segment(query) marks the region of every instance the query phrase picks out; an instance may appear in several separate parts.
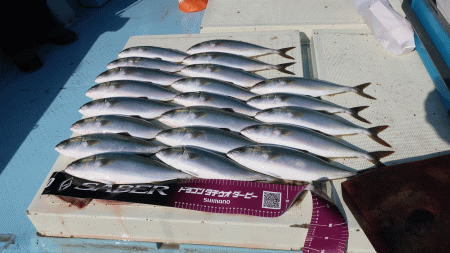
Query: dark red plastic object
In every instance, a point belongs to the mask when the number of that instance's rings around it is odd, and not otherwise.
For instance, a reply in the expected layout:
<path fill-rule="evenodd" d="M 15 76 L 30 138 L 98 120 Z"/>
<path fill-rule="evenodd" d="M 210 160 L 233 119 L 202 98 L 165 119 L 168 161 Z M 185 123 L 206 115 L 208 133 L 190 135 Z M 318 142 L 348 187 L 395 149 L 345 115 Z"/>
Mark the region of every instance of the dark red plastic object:
<path fill-rule="evenodd" d="M 377 252 L 450 252 L 450 155 L 419 161 L 384 167 L 361 175 L 342 183 L 342 192 L 344 200 Z"/>

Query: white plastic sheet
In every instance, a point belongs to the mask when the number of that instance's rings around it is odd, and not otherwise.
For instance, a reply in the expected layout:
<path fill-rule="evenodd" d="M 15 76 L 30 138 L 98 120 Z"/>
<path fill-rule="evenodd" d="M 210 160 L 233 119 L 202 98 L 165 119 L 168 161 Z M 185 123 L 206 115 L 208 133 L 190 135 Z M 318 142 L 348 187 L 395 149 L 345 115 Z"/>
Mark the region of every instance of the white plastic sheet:
<path fill-rule="evenodd" d="M 415 47 L 414 36 L 414 32 L 411 25 L 408 20 L 395 11 L 389 3 L 388 0 L 355 0 L 355 5 L 358 11 L 363 17 L 368 25 L 371 29 L 374 35 L 383 48 L 384 48 L 390 53 L 397 55 L 403 55 L 413 51 Z"/>

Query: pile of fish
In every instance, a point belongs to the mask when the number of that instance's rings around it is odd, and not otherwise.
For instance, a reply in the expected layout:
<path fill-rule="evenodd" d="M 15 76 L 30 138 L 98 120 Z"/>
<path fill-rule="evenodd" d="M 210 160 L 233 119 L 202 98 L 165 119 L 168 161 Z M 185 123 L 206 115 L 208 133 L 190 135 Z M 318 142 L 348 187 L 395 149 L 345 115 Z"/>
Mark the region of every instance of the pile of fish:
<path fill-rule="evenodd" d="M 225 40 L 210 40 L 194 45 L 185 52 L 171 49 L 147 46 L 131 47 L 120 52 L 119 57 L 107 65 L 108 70 L 100 74 L 95 80 L 97 84 L 89 89 L 86 94 L 92 101 L 82 105 L 79 111 L 85 118 L 74 123 L 70 129 L 80 135 L 63 141 L 56 146 L 56 150 L 66 156 L 77 159 L 65 168 L 65 172 L 84 179 L 106 183 L 144 183 L 193 178 L 223 179 L 282 183 L 294 181 L 332 180 L 356 175 L 356 171 L 330 160 L 332 158 L 360 158 L 368 160 L 377 166 L 384 166 L 379 160 L 395 151 L 367 152 L 341 140 L 338 136 L 362 134 L 387 147 L 392 147 L 377 135 L 388 126 L 365 128 L 352 123 L 335 114 L 345 113 L 364 123 L 371 123 L 357 114 L 369 106 L 348 108 L 320 99 L 320 96 L 351 92 L 370 99 L 376 99 L 362 91 L 371 83 L 350 87 L 324 81 L 293 77 L 283 77 L 267 79 L 253 72 L 268 70 L 277 70 L 285 74 L 296 75 L 287 69 L 296 62 L 291 62 L 275 65 L 254 59 L 262 55 L 277 54 L 287 59 L 295 59 L 286 53 L 295 48 L 272 49 L 241 41 Z"/>

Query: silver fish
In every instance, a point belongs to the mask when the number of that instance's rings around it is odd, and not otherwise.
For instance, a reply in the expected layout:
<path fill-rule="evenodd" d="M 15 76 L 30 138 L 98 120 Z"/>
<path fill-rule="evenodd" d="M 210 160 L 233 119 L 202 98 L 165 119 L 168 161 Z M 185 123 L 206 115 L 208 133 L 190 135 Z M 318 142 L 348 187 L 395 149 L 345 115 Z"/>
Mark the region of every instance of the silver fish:
<path fill-rule="evenodd" d="M 296 62 L 285 63 L 276 65 L 270 64 L 254 59 L 238 55 L 226 53 L 214 52 L 207 52 L 191 55 L 185 58 L 182 63 L 187 65 L 198 64 L 214 64 L 236 68 L 251 72 L 274 69 L 287 74 L 296 75 L 292 72 L 285 69 Z"/>
<path fill-rule="evenodd" d="M 254 57 L 271 54 L 277 54 L 285 58 L 290 59 L 295 59 L 285 53 L 295 48 L 296 47 L 291 47 L 279 49 L 273 49 L 264 47 L 246 42 L 241 41 L 227 40 L 211 40 L 196 44 L 187 50 L 187 54 L 194 54 L 206 52 L 220 52 L 233 54 L 240 55 L 248 57 Z"/>
<path fill-rule="evenodd" d="M 254 97 L 248 100 L 246 103 L 252 106 L 262 110 L 277 107 L 288 106 L 292 106 L 303 107 L 319 111 L 324 111 L 330 113 L 346 113 L 359 120 L 366 123 L 371 123 L 357 114 L 360 113 L 359 112 L 369 107 L 367 106 L 362 106 L 350 108 L 343 107 L 333 103 L 325 100 L 321 100 L 313 97 L 303 95 L 284 93 L 272 93 Z"/>
<path fill-rule="evenodd" d="M 174 103 L 155 100 L 145 99 L 140 98 L 118 97 L 112 98 L 107 98 L 95 100 L 89 102 L 80 107 L 79 112 L 85 116 L 113 115 L 118 115 L 139 116 L 143 118 L 154 118 L 159 116 L 163 113 L 176 108 L 181 108 L 182 106 Z"/>
<path fill-rule="evenodd" d="M 307 128 L 292 125 L 282 124 L 263 124 L 261 125 L 256 125 L 245 128 L 240 131 L 241 134 L 256 142 L 263 143 L 281 145 L 307 151 L 316 155 L 332 158 L 348 158 L 353 157 L 362 158 L 367 160 L 378 166 L 383 166 L 380 159 L 395 152 L 393 151 L 385 151 L 369 152 L 362 150 L 358 150 L 348 145 L 341 141 L 334 138 L 312 130 Z"/>
<path fill-rule="evenodd" d="M 198 77 L 199 78 L 187 78 L 176 81 L 170 86 L 178 91 L 185 92 L 190 92 L 203 91 L 223 95 L 232 97 L 243 100 L 247 100 L 252 97 L 257 96 L 257 94 L 250 92 L 244 88 L 236 85 L 230 82 L 226 82 L 214 79 Z"/>
<path fill-rule="evenodd" d="M 107 67 L 109 69 L 120 67 L 139 67 L 143 68 L 154 69 L 170 72 L 176 72 L 181 70 L 185 66 L 183 65 L 158 59 L 145 58 L 141 57 L 129 57 L 125 58 L 120 58 L 113 61 L 108 64 Z"/>
<path fill-rule="evenodd" d="M 369 128 L 368 129 L 358 126 L 335 115 L 324 114 L 311 109 L 299 107 L 278 107 L 259 111 L 255 117 L 255 118 L 265 122 L 274 123 L 284 123 L 297 125 L 320 131 L 326 134 L 337 136 L 360 134 L 364 134 L 384 146 L 391 147 L 387 142 L 378 137 L 378 133 L 386 129 L 389 126 L 380 126 Z"/>
<path fill-rule="evenodd" d="M 340 168 L 332 164 L 314 156 L 296 149 L 274 145 L 264 145 L 260 144 L 241 147 L 228 152 L 227 156 L 239 163 L 253 170 L 278 178 L 286 180 L 305 181 L 329 180 L 348 177 L 356 175 L 356 172 L 351 172 Z"/>
<path fill-rule="evenodd" d="M 235 112 L 243 114 L 250 116 L 255 116 L 259 109 L 253 107 L 241 100 L 227 96 L 206 92 L 189 92 L 187 93 L 183 93 L 176 96 L 173 101 L 176 103 L 186 106 L 203 106 L 219 108 L 227 108 L 231 109 Z"/>
<path fill-rule="evenodd" d="M 98 116 L 82 119 L 74 123 L 70 128 L 70 130 L 81 135 L 91 134 L 98 133 L 127 133 L 132 136 L 146 139 L 150 139 L 155 138 L 160 131 L 168 129 L 169 127 L 164 125 L 156 120 L 146 120 L 134 117 L 123 116 L 115 115 L 104 115 L 102 116 Z"/>
<path fill-rule="evenodd" d="M 200 77 L 211 78 L 231 82 L 237 85 L 244 87 L 251 87 L 257 83 L 266 80 L 265 78 L 256 74 L 247 72 L 242 70 L 229 67 L 211 64 L 196 64 L 187 66 L 180 71 L 184 75 L 192 77 Z"/>
<path fill-rule="evenodd" d="M 119 58 L 134 57 L 139 57 L 159 59 L 172 62 L 181 62 L 184 58 L 188 56 L 189 54 L 182 52 L 178 50 L 164 48 L 148 46 L 137 46 L 133 47 L 127 48 L 121 51 L 118 56 Z"/>
<path fill-rule="evenodd" d="M 211 179 L 222 179 L 248 181 L 265 181 L 270 182 L 278 180 L 272 177 L 252 171 L 245 167 L 224 156 L 205 149 L 189 146 L 176 146 L 159 151 L 156 155 L 160 160 L 173 167 L 182 171 L 200 178 Z"/>
<path fill-rule="evenodd" d="M 150 69 L 134 67 L 120 67 L 108 70 L 100 74 L 95 80 L 96 83 L 100 83 L 112 81 L 123 80 L 129 80 L 145 82 L 150 82 L 166 86 L 171 84 L 176 81 L 180 79 L 185 78 L 184 76 L 159 70 Z"/>
<path fill-rule="evenodd" d="M 161 142 L 170 146 L 187 145 L 201 147 L 218 152 L 225 153 L 235 148 L 247 145 L 257 144 L 244 136 L 231 131 L 211 127 L 195 126 L 190 127 L 182 127 L 163 130 L 157 134 L 156 139 Z"/>
<path fill-rule="evenodd" d="M 194 107 L 189 107 L 171 110 L 161 115 L 158 119 L 160 122 L 173 127 L 198 126 L 206 126 L 220 128 L 226 128 L 237 132 L 248 126 L 262 123 L 262 122 L 251 117 L 241 114 L 217 108 L 198 106 L 192 106 Z"/>
<path fill-rule="evenodd" d="M 158 142 L 148 141 L 121 134 L 114 134 L 92 134 L 75 137 L 65 140 L 56 145 L 55 150 L 64 155 L 69 157 L 78 158 L 86 157 L 92 155 L 111 152 L 118 153 L 122 152 L 145 153 L 155 153 L 162 149 L 168 147 Z"/>
<path fill-rule="evenodd" d="M 86 96 L 95 99 L 114 97 L 145 97 L 149 99 L 153 99 L 163 101 L 168 101 L 173 99 L 179 92 L 174 91 L 166 88 L 162 86 L 155 84 L 137 81 L 122 80 L 118 81 L 112 81 L 98 84 L 92 87 L 87 91 Z"/>
<path fill-rule="evenodd" d="M 132 154 L 110 153 L 106 153 L 91 156 L 74 161 L 65 168 L 64 172 L 76 177 L 92 181 L 110 184 L 136 184 L 158 182 L 180 179 L 189 179 L 194 177 L 181 171 L 180 171 L 154 159 L 148 158 L 138 155 Z M 140 187 L 144 190 L 145 190 L 145 187 Z M 147 188 L 149 191 L 151 188 Z"/>
<path fill-rule="evenodd" d="M 259 83 L 252 87 L 250 91 L 254 93 L 261 94 L 278 93 L 278 92 L 313 96 L 315 97 L 320 96 L 336 94 L 348 92 L 353 92 L 361 96 L 371 99 L 377 99 L 363 92 L 364 89 L 370 85 L 370 83 L 366 83 L 352 87 L 339 85 L 328 81 L 308 79 L 299 77 L 282 77 L 280 78 L 275 78 L 266 80 Z"/>

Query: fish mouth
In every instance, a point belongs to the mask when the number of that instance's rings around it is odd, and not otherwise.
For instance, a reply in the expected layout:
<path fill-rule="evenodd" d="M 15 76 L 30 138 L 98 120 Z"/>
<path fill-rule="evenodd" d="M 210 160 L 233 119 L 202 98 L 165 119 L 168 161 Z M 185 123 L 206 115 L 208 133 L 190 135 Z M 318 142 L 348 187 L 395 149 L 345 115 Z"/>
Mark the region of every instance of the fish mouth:
<path fill-rule="evenodd" d="M 71 126 L 70 129 L 72 131 L 73 131 L 79 128 L 79 125 L 77 124 L 75 124 Z"/>

